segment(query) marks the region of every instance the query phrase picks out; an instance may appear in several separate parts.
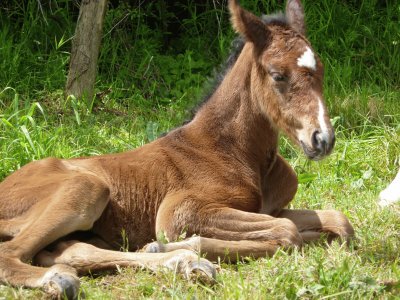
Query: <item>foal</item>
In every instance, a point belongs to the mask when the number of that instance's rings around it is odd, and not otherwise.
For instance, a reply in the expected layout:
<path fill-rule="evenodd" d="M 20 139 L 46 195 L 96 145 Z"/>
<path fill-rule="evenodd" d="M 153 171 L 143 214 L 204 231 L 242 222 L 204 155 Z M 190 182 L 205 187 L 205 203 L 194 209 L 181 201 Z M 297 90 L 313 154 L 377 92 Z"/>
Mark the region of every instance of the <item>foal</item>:
<path fill-rule="evenodd" d="M 329 154 L 334 146 L 334 133 L 325 106 L 322 93 L 323 67 L 305 36 L 304 12 L 299 0 L 290 0 L 286 7 L 286 16 L 280 15 L 261 19 L 240 7 L 235 0 L 229 0 L 233 28 L 244 38 L 245 42 L 235 61 L 216 90 L 198 111 L 192 121 L 161 138 L 138 149 L 124 153 L 70 160 L 50 158 L 28 164 L 5 179 L 0 185 L 0 238 L 4 241 L 0 246 L 0 281 L 15 286 L 39 287 L 56 296 L 65 294 L 70 298 L 76 297 L 79 286 L 78 273 L 121 266 L 141 266 L 155 270 L 163 266 L 177 271 L 187 277 L 200 276 L 206 279 L 215 277 L 215 266 L 203 258 L 199 258 L 197 252 L 204 254 L 209 259 L 225 258 L 231 261 L 244 256 L 261 257 L 274 254 L 280 246 L 297 246 L 326 234 L 346 239 L 353 235 L 353 228 L 342 213 L 331 210 L 296 210 L 284 209 L 297 192 L 297 179 L 293 170 L 278 153 L 278 137 L 280 129 L 302 147 L 308 158 L 318 160 Z M 159 253 L 118 252 L 122 229 L 126 234 L 130 248 Z M 154 241 L 158 232 L 162 232 L 173 242 L 184 232 L 191 238 L 165 245 Z M 86 231 L 85 239 L 75 233 L 79 231 Z M 33 259 L 36 266 L 28 264 Z"/>

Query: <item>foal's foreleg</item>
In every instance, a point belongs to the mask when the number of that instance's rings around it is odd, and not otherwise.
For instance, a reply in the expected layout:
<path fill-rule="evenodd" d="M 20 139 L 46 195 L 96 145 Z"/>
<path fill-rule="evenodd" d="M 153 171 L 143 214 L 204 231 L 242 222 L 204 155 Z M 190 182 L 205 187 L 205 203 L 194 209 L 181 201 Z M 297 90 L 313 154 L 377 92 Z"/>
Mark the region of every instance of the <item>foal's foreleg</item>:
<path fill-rule="evenodd" d="M 354 235 L 354 230 L 344 214 L 333 210 L 322 210 L 318 211 L 306 210 L 295 210 L 283 209 L 277 219 L 267 215 L 249 213 L 226 208 L 222 210 L 215 216 L 209 215 L 213 225 L 204 226 L 199 236 L 195 236 L 181 241 L 164 244 L 157 241 L 146 245 L 143 250 L 151 253 L 175 251 L 179 249 L 186 249 L 196 251 L 206 256 L 206 258 L 214 261 L 221 260 L 235 261 L 244 257 L 260 257 L 271 256 L 281 247 L 288 247 L 299 246 L 303 243 L 320 239 L 322 235 L 338 237 L 346 240 Z"/>
<path fill-rule="evenodd" d="M 298 181 L 297 176 L 292 167 L 278 154 L 270 171 L 263 179 L 262 185 L 263 199 L 263 205 L 260 212 L 269 215 L 276 216 L 294 199 L 298 186 Z"/>
<path fill-rule="evenodd" d="M 296 225 L 304 242 L 312 241 L 320 239 L 322 235 L 328 235 L 328 237 L 337 237 L 346 241 L 354 236 L 354 229 L 345 215 L 339 211 L 333 210 L 298 210 L 284 209 L 277 217 L 289 219 Z"/>
<path fill-rule="evenodd" d="M 179 237 L 182 231 L 187 229 L 187 233 L 200 235 L 200 237 L 191 238 L 182 242 L 163 245 L 156 242 L 145 247 L 145 251 L 152 252 L 159 252 L 170 251 L 181 248 L 194 250 L 202 253 L 212 260 L 228 258 L 233 261 L 247 256 L 260 257 L 271 256 L 276 252 L 279 247 L 291 247 L 301 245 L 302 240 L 297 230 L 296 226 L 291 220 L 279 218 L 261 214 L 246 212 L 226 207 L 222 208 L 205 210 L 201 212 L 190 208 L 190 203 L 180 204 L 180 206 L 178 201 L 169 203 L 165 202 L 171 199 L 165 199 L 159 210 L 157 217 L 157 231 L 163 231 L 170 240 L 174 240 Z M 174 214 L 178 215 L 181 218 L 174 218 Z"/>
<path fill-rule="evenodd" d="M 294 198 L 298 186 L 297 177 L 293 169 L 282 157 L 278 155 L 274 164 L 268 175 L 264 178 L 263 185 L 263 207 L 261 212 L 267 214 L 280 218 L 290 219 L 296 226 L 304 242 L 318 240 L 323 234 L 327 234 L 332 237 L 339 237 L 343 239 L 347 239 L 354 235 L 354 230 L 346 217 L 341 212 L 332 210 L 292 210 L 283 208 Z"/>

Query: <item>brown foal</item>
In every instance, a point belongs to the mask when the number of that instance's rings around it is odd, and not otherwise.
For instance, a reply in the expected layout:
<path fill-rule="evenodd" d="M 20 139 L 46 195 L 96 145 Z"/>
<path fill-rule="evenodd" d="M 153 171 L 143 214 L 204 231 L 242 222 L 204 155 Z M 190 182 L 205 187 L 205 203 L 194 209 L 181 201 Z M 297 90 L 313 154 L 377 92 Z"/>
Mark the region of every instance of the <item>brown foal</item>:
<path fill-rule="evenodd" d="M 129 152 L 77 159 L 60 159 L 50 158 L 29 163 L 5 179 L 0 185 L 0 264 L 0 282 L 14 286 L 39 287 L 56 296 L 76 297 L 79 289 L 78 275 L 92 270 L 112 268 L 116 266 L 138 266 L 155 270 L 161 267 L 173 269 L 187 277 L 200 276 L 204 279 L 216 277 L 214 265 L 206 259 L 234 259 L 246 256 L 261 257 L 273 255 L 279 247 L 298 246 L 305 242 L 319 239 L 324 234 L 347 239 L 354 234 L 352 226 L 341 212 L 330 210 L 298 210 L 284 209 L 296 194 L 297 180 L 295 172 L 278 153 L 279 129 L 301 146 L 308 158 L 318 160 L 329 154 L 334 146 L 334 133 L 323 99 L 323 66 L 305 36 L 304 12 L 299 0 L 288 0 L 285 15 L 276 15 L 259 18 L 240 7 L 235 0 L 229 0 L 233 28 L 243 37 L 243 44 L 216 90 L 201 107 L 190 122 L 149 144 Z M 143 248 L 142 252 L 117 252 L 122 242 L 121 230 L 124 230 L 130 249 Z M 160 231 L 173 243 L 164 244 L 154 240 Z M 175 241 L 184 233 L 190 238 L 182 241 Z M 198 252 L 207 258 L 199 258 Z"/>

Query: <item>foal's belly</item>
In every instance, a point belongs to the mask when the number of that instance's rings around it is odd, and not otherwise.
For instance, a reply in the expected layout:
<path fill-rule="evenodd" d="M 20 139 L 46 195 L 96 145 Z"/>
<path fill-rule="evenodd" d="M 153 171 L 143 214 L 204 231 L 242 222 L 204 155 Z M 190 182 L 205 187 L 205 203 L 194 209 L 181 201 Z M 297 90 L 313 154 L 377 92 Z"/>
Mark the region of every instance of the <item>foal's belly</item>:
<path fill-rule="evenodd" d="M 148 243 L 156 240 L 155 225 L 155 214 L 133 209 L 125 207 L 114 201 L 110 201 L 110 202 L 99 219 L 94 224 L 92 231 L 117 250 L 127 250 L 134 251 L 139 249 Z"/>

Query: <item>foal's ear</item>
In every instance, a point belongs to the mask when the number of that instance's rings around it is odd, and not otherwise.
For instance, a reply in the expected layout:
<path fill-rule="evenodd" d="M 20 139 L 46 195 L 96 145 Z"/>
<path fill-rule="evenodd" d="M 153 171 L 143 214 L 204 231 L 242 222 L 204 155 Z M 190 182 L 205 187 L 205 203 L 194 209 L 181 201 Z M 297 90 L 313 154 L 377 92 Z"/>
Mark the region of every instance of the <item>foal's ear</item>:
<path fill-rule="evenodd" d="M 304 11 L 303 7 L 300 0 L 289 0 L 287 1 L 286 10 L 286 16 L 292 28 L 293 28 L 301 34 L 304 35 L 306 34 L 305 18 Z"/>
<path fill-rule="evenodd" d="M 251 42 L 259 49 L 263 49 L 266 45 L 270 37 L 270 33 L 266 26 L 261 19 L 244 9 L 238 4 L 237 0 L 229 0 L 228 3 L 231 16 L 231 22 L 233 27 L 235 31 L 244 37 L 247 41 Z"/>

